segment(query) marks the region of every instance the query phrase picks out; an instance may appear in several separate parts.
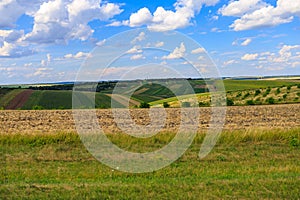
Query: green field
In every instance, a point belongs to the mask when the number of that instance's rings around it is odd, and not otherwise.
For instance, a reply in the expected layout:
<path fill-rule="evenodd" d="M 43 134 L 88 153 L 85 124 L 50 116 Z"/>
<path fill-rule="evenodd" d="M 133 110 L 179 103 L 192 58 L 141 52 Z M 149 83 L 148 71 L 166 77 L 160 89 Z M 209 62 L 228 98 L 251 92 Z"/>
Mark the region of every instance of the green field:
<path fill-rule="evenodd" d="M 29 110 L 34 108 L 35 107 L 38 109 L 71 109 L 72 107 L 72 91 L 53 91 L 47 90 L 49 91 L 36 91 L 32 94 L 28 100 L 22 108 L 23 109 L 27 109 Z M 104 94 L 98 93 L 96 93 L 95 102 L 95 107 L 98 108 L 110 108 L 111 101 L 110 97 Z M 89 101 L 89 97 L 90 99 L 92 95 L 95 95 L 95 93 L 88 93 L 87 91 L 87 94 L 83 96 L 85 101 Z"/>
<path fill-rule="evenodd" d="M 277 87 L 282 86 L 295 85 L 296 83 L 295 81 L 291 80 L 225 80 L 223 81 L 225 88 L 226 92 L 232 91 L 236 91 L 252 89 L 257 89 L 271 87 Z"/>
<path fill-rule="evenodd" d="M 217 145 L 207 157 L 200 161 L 197 156 L 203 139 L 203 134 L 199 134 L 190 148 L 181 158 L 169 166 L 156 172 L 139 174 L 132 174 L 116 171 L 96 161 L 85 149 L 76 134 L 59 133 L 50 135 L 0 135 L 1 168 L 0 177 L 0 199 L 300 199 L 300 128 L 292 130 L 259 130 L 224 132 Z M 136 152 L 152 151 L 167 144 L 174 134 L 160 134 L 148 139 L 134 139 L 125 135 L 115 134 L 108 136 L 114 143 L 126 149 Z"/>

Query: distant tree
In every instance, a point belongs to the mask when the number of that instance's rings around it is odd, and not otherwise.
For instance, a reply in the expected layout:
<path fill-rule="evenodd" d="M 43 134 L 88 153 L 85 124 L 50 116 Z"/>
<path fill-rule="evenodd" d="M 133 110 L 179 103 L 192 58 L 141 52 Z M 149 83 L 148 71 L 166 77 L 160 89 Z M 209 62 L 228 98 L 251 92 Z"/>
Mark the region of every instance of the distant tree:
<path fill-rule="evenodd" d="M 283 99 L 286 99 L 287 98 L 287 94 L 284 94 L 283 97 Z"/>
<path fill-rule="evenodd" d="M 245 99 L 250 96 L 250 93 L 248 91 L 243 97 L 243 99 Z"/>
<path fill-rule="evenodd" d="M 255 104 L 253 100 L 249 100 L 245 103 L 248 105 L 255 105 Z"/>
<path fill-rule="evenodd" d="M 276 93 L 276 95 L 280 94 L 280 88 L 277 88 Z"/>
<path fill-rule="evenodd" d="M 236 96 L 236 98 L 241 97 L 243 95 L 239 92 Z"/>
<path fill-rule="evenodd" d="M 140 108 L 150 108 L 150 104 L 146 103 L 147 102 L 142 102 L 139 107 Z"/>
<path fill-rule="evenodd" d="M 265 101 L 270 104 L 274 104 L 275 103 L 275 99 L 272 97 L 269 98 Z"/>
<path fill-rule="evenodd" d="M 287 90 L 290 90 L 291 88 L 290 84 L 288 87 L 287 85 Z"/>
<path fill-rule="evenodd" d="M 232 99 L 228 99 L 228 97 L 226 101 L 228 107 L 229 106 L 233 106 L 234 105 L 234 101 Z"/>
<path fill-rule="evenodd" d="M 257 96 L 262 92 L 258 89 L 259 90 L 256 90 L 254 95 Z"/>
<path fill-rule="evenodd" d="M 165 108 L 169 108 L 170 106 L 167 102 L 163 102 L 163 107 Z"/>

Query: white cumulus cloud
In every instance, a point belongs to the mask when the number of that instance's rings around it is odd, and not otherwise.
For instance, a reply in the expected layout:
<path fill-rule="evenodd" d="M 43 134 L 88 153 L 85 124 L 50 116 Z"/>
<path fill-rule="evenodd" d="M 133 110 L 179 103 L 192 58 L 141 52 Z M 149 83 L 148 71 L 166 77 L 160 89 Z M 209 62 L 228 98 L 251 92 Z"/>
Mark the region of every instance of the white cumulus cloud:
<path fill-rule="evenodd" d="M 256 60 L 258 56 L 257 52 L 256 54 L 246 54 L 240 59 L 248 61 Z"/>
<path fill-rule="evenodd" d="M 144 24 L 146 24 L 150 22 L 151 22 L 153 17 L 148 8 L 145 7 L 139 10 L 138 11 L 138 12 L 131 14 L 129 21 L 129 25 L 132 27 L 140 26 Z"/>
<path fill-rule="evenodd" d="M 128 20 L 120 22 L 113 22 L 111 25 L 117 26 L 126 25 L 133 27 L 137 27 L 139 26 L 146 25 L 150 30 L 155 31 L 160 31 L 160 32 L 184 28 L 192 24 L 192 20 L 200 11 L 203 5 L 210 6 L 217 4 L 220 0 L 179 0 L 173 5 L 175 10 L 167 10 L 161 6 L 157 7 L 155 11 L 152 14 L 149 9 L 145 7 L 140 9 L 136 12 L 132 13 Z"/>
<path fill-rule="evenodd" d="M 141 48 L 140 50 L 140 46 L 135 46 L 133 47 L 126 52 L 126 53 L 131 54 L 142 53 L 143 52 Z"/>
<path fill-rule="evenodd" d="M 253 29 L 258 28 L 275 26 L 286 23 L 292 22 L 296 16 L 300 17 L 300 1 L 290 0 L 277 0 L 276 6 L 271 5 L 263 2 L 259 0 L 240 0 L 231 2 L 226 6 L 219 11 L 222 15 L 227 16 L 237 16 L 241 18 L 235 20 L 233 24 L 229 26 L 236 31 L 240 31 Z"/>
<path fill-rule="evenodd" d="M 173 52 L 172 52 L 168 55 L 167 56 L 163 56 L 162 60 L 163 59 L 178 59 L 184 57 L 186 50 L 186 48 L 183 42 L 180 45 L 180 47 L 176 47 Z"/>
<path fill-rule="evenodd" d="M 33 42 L 40 43 L 62 43 L 66 42 L 71 39 L 87 40 L 94 32 L 88 24 L 91 20 L 99 20 L 103 21 L 109 19 L 114 16 L 122 12 L 118 4 L 103 3 L 99 0 L 76 0 L 72 1 L 62 0 L 54 0 L 52 1 L 44 2 L 40 7 L 38 11 L 34 13 L 34 24 L 32 32 L 26 35 L 26 39 Z"/>
<path fill-rule="evenodd" d="M 190 52 L 193 54 L 197 54 L 204 53 L 207 51 L 203 48 L 202 47 L 195 49 Z"/>
<path fill-rule="evenodd" d="M 89 53 L 79 52 L 78 53 L 73 55 L 74 54 L 67 54 L 63 57 L 66 59 L 83 59 L 87 58 L 91 56 Z"/>
<path fill-rule="evenodd" d="M 237 16 L 239 17 L 249 12 L 254 11 L 263 7 L 267 4 L 262 1 L 263 0 L 239 0 L 235 1 L 230 1 L 230 3 L 228 5 L 224 5 L 218 12 L 224 16 Z"/>
<path fill-rule="evenodd" d="M 141 54 L 134 54 L 136 55 L 131 56 L 130 60 L 136 60 L 145 59 L 145 57 Z"/>

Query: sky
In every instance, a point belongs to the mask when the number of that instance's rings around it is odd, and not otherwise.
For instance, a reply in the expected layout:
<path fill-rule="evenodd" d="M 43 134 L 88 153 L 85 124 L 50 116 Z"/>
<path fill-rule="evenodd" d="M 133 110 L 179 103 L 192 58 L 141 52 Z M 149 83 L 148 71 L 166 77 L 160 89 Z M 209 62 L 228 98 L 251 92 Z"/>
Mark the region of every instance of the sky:
<path fill-rule="evenodd" d="M 94 0 L 0 0 L 0 84 L 39 83 L 51 82 L 72 81 L 76 80 L 79 69 L 86 60 L 93 60 L 93 52 L 109 52 L 109 46 L 118 38 L 125 41 L 128 37 L 122 32 L 143 28 L 134 38 L 140 39 L 141 33 L 144 38 L 150 38 L 149 35 L 159 35 L 168 36 L 171 31 L 176 31 L 199 44 L 199 48 L 192 49 L 188 44 L 182 41 L 175 41 L 168 47 L 167 36 L 145 44 L 169 51 L 164 55 L 160 53 L 155 55 L 150 51 L 144 51 L 142 46 L 128 42 L 128 46 L 123 49 L 132 63 L 127 63 L 127 67 L 143 63 L 148 59 L 149 55 L 162 65 L 168 65 L 177 59 L 184 57 L 203 53 L 213 61 L 221 76 L 260 76 L 283 75 L 300 75 L 300 0 L 237 0 L 233 1 L 217 0 L 166 0 L 162 1 L 136 0 L 112 0 L 106 1 Z M 117 66 L 112 66 L 108 73 L 125 73 Z M 198 55 L 198 62 L 191 63 L 200 66 L 203 56 Z M 181 66 L 177 68 L 183 72 L 187 70 L 181 60 Z M 209 66 L 198 67 L 203 73 Z M 114 36 L 119 33 L 119 37 Z M 151 64 L 146 67 L 151 68 Z"/>

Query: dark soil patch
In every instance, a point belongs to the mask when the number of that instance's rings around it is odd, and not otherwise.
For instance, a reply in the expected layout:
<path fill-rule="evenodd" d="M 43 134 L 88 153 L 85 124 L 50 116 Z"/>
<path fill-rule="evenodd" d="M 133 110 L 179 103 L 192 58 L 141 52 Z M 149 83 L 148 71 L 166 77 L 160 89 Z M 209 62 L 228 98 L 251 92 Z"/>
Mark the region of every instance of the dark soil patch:
<path fill-rule="evenodd" d="M 27 101 L 33 92 L 33 90 L 24 90 L 24 91 L 20 93 L 11 101 L 10 101 L 8 105 L 5 109 L 13 110 L 23 107 L 24 105 Z"/>

